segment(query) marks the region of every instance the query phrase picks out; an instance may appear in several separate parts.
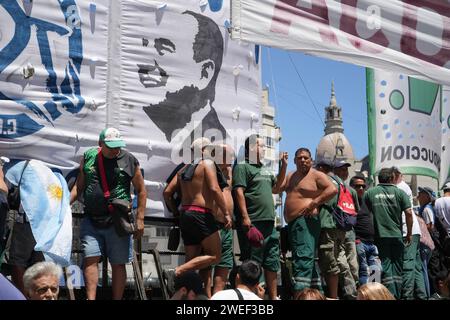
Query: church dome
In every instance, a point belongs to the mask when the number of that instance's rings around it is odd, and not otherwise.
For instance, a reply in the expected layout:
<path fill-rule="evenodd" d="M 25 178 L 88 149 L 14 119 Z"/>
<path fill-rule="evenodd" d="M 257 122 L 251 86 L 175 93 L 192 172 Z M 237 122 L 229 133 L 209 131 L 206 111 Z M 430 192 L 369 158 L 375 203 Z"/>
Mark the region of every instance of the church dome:
<path fill-rule="evenodd" d="M 334 83 L 331 84 L 331 97 L 329 105 L 325 109 L 325 123 L 326 125 L 324 129 L 325 134 L 320 141 L 316 151 L 316 159 L 322 159 L 324 158 L 332 160 L 339 159 L 350 161 L 354 160 L 353 148 L 344 134 L 342 114 L 342 109 L 338 105 L 336 99 L 334 87 Z"/>
<path fill-rule="evenodd" d="M 344 134 L 340 132 L 335 132 L 330 134 L 329 134 L 322 137 L 317 147 L 316 152 L 316 159 L 320 159 L 325 158 L 333 160 L 336 159 L 354 160 L 354 156 L 352 147 L 350 143 Z"/>

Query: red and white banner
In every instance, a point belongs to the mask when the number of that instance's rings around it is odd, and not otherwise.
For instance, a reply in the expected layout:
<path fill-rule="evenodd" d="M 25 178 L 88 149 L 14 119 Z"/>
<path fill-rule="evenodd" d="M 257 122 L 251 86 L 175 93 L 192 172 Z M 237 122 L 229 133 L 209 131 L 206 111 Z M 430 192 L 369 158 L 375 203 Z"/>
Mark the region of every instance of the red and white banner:
<path fill-rule="evenodd" d="M 375 0 L 233 0 L 232 4 L 232 37 L 259 44 L 291 50 L 297 50 L 309 54 L 374 68 L 388 70 L 430 80 L 441 84 L 450 85 L 450 2 L 441 0 L 393 0 L 389 1 Z"/>

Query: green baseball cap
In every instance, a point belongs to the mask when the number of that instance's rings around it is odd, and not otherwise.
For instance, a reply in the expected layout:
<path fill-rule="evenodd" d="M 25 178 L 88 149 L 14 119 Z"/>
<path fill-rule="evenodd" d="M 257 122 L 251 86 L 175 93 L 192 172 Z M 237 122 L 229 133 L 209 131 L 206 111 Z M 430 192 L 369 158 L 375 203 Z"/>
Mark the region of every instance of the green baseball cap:
<path fill-rule="evenodd" d="M 100 134 L 99 139 L 100 141 L 105 143 L 105 145 L 109 148 L 116 148 L 125 147 L 126 145 L 118 129 L 112 128 L 105 128 Z"/>

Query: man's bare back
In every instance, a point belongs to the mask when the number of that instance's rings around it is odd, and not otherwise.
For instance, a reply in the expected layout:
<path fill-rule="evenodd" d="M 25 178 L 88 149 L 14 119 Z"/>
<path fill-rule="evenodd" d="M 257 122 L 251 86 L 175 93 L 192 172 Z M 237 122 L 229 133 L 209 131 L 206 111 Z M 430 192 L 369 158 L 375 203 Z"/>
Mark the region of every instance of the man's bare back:
<path fill-rule="evenodd" d="M 318 214 L 318 207 L 325 202 L 332 198 L 338 192 L 333 184 L 325 174 L 312 168 L 312 160 L 309 152 L 301 148 L 297 153 L 294 160 L 298 169 L 288 175 L 284 189 L 287 194 L 285 202 L 285 209 L 284 214 L 286 222 L 290 222 L 302 215 L 309 216 L 313 216 Z"/>
<path fill-rule="evenodd" d="M 193 175 L 192 179 L 188 181 L 183 180 L 182 175 L 190 164 L 185 166 L 177 173 L 182 195 L 182 205 L 195 205 L 203 207 L 212 210 L 213 206 L 213 193 L 209 190 L 207 182 L 206 183 L 205 165 L 214 165 L 213 161 L 207 160 L 201 160 L 198 164 Z"/>

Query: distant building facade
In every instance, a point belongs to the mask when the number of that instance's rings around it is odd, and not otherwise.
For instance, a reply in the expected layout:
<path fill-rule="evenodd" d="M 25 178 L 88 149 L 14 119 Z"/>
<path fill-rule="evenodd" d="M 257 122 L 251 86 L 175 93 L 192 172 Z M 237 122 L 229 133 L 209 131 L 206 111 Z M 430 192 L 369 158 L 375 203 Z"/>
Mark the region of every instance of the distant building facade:
<path fill-rule="evenodd" d="M 282 137 L 281 134 L 281 129 L 275 124 L 275 108 L 269 104 L 269 91 L 267 87 L 262 90 L 261 117 L 262 122 L 260 134 L 264 139 L 266 146 L 265 158 L 264 165 L 276 176 L 279 170 L 279 143 Z M 278 195 L 273 195 L 275 207 L 275 209 L 278 213 L 277 224 L 282 224 L 281 215 L 282 198 Z"/>

